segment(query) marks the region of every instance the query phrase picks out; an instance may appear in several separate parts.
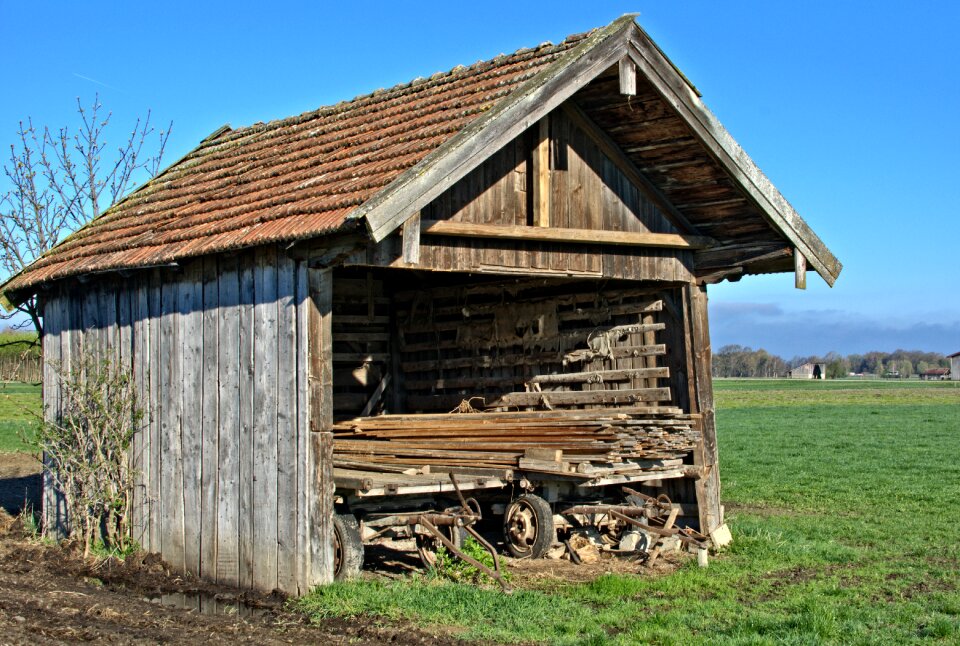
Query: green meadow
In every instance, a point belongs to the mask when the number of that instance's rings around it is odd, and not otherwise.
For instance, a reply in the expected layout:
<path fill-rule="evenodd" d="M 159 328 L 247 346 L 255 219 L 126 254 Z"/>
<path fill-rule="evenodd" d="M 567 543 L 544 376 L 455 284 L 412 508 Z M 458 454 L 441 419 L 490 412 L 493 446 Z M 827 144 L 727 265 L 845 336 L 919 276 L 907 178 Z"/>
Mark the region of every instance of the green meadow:
<path fill-rule="evenodd" d="M 498 589 L 451 583 L 425 576 L 357 581 L 323 587 L 296 603 L 312 617 L 359 616 L 375 621 L 403 620 L 442 634 L 484 641 L 565 644 L 857 644 L 960 643 L 960 387 L 950 382 L 721 380 L 715 381 L 723 502 L 735 542 L 702 570 L 692 561 L 667 576 L 606 575 L 588 583 L 549 583 L 503 595 Z M 0 387 L 0 451 L 26 450 L 16 431 L 30 432 L 33 413 L 39 410 L 39 387 L 10 384 Z"/>
<path fill-rule="evenodd" d="M 301 601 L 299 607 L 318 617 L 360 615 L 409 620 L 469 639 L 564 644 L 849 644 L 960 643 L 960 389 L 953 383 L 753 380 L 715 381 L 723 500 L 735 543 L 702 570 L 691 562 L 666 577 L 607 575 L 589 583 L 557 585 L 505 595 L 497 591 L 415 577 L 398 581 L 359 581 L 319 589 Z"/>
<path fill-rule="evenodd" d="M 40 385 L 11 382 L 0 382 L 0 452 L 25 451 L 35 450 L 30 443 L 37 425 L 41 408 L 41 396 L 42 390 Z"/>

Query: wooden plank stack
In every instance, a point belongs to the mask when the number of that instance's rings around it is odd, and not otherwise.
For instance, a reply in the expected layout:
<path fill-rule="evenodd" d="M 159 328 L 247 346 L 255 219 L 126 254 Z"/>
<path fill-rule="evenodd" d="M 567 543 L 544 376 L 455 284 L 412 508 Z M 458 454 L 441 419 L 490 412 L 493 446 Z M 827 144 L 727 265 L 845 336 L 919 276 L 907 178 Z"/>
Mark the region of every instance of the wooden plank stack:
<path fill-rule="evenodd" d="M 509 469 L 531 472 L 558 473 L 575 477 L 591 478 L 614 474 L 657 471 L 677 467 L 695 447 L 700 435 L 694 428 L 694 418 L 673 407 L 633 407 L 629 408 L 564 411 L 496 413 L 492 412 L 437 415 L 389 415 L 356 418 L 334 425 L 334 467 L 377 473 L 430 473 L 444 468 Z"/>

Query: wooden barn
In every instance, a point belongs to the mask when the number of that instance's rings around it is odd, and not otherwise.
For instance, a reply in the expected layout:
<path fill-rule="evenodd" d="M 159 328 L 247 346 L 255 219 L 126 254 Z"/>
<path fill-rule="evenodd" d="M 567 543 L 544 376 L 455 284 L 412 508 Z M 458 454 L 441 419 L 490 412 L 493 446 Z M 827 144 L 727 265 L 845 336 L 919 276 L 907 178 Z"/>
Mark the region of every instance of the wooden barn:
<path fill-rule="evenodd" d="M 809 362 L 795 367 L 788 372 L 788 378 L 797 379 L 826 379 L 826 363 L 815 363 Z"/>
<path fill-rule="evenodd" d="M 603 28 L 376 92 L 291 118 L 211 133 L 196 149 L 0 287 L 7 306 L 37 293 L 43 305 L 46 415 L 58 416 L 62 397 L 54 366 L 67 368 L 85 356 L 114 357 L 131 371 L 147 415 L 130 455 L 138 476 L 133 523 L 137 541 L 175 566 L 225 584 L 297 593 L 333 578 L 334 505 L 362 507 L 364 492 L 450 491 L 432 474 L 469 473 L 471 460 L 447 455 L 473 431 L 463 426 L 377 453 L 347 438 L 334 456 L 334 430 L 389 427 L 407 437 L 448 424 L 456 408 L 474 424 L 492 414 L 500 440 L 473 454 L 479 465 L 471 486 L 493 488 L 507 502 L 524 488 L 553 504 L 556 497 L 529 474 L 553 470 L 541 454 L 507 452 L 532 419 L 540 421 L 542 444 L 566 448 L 555 470 L 569 481 L 603 472 L 605 486 L 638 481 L 649 493 L 669 493 L 687 524 L 707 536 L 723 523 L 710 365 L 707 285 L 751 274 L 793 271 L 797 287 L 804 287 L 808 267 L 832 286 L 842 266 L 700 100 L 700 94 L 633 19 L 626 15 Z M 669 437 L 681 419 L 692 443 L 669 454 L 638 451 Z M 356 474 L 376 460 L 398 478 L 424 477 L 424 488 Z M 56 491 L 46 488 L 45 525 L 52 532 L 64 522 Z M 645 419 L 627 442 L 606 420 L 629 420 Z M 599 433 L 586 453 L 575 445 L 587 433 Z M 637 477 L 622 475 L 626 460 Z"/>

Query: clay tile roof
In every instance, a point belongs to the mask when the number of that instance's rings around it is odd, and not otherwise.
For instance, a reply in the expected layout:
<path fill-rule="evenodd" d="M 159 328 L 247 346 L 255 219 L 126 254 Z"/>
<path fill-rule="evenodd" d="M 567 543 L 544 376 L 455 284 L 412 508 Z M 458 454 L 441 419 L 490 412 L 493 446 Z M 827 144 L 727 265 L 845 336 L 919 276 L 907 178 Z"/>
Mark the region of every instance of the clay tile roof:
<path fill-rule="evenodd" d="M 206 138 L 197 148 L 82 229 L 72 235 L 1 287 L 4 294 L 27 290 L 56 279 L 92 272 L 165 264 L 190 257 L 277 242 L 287 242 L 319 236 L 357 226 L 350 212 L 560 57 L 590 34 L 577 34 L 556 45 L 546 44 L 423 78 L 289 118 L 232 130 L 224 127 Z"/>

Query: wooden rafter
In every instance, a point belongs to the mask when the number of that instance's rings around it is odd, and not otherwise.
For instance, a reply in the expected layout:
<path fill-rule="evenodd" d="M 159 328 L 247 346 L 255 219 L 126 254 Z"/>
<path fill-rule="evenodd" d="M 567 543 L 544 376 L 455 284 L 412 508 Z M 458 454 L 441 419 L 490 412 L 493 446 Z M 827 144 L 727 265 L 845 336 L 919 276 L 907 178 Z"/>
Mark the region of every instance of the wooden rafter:
<path fill-rule="evenodd" d="M 527 227 L 522 226 L 478 224 L 446 220 L 422 221 L 422 234 L 427 235 L 440 235 L 458 237 L 472 237 L 586 244 L 598 244 L 687 249 L 703 249 L 708 247 L 714 242 L 711 238 L 679 234 L 648 233 L 587 229 Z"/>

